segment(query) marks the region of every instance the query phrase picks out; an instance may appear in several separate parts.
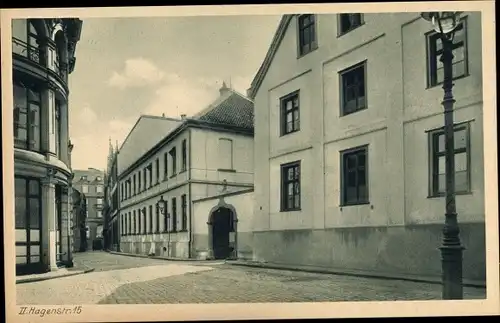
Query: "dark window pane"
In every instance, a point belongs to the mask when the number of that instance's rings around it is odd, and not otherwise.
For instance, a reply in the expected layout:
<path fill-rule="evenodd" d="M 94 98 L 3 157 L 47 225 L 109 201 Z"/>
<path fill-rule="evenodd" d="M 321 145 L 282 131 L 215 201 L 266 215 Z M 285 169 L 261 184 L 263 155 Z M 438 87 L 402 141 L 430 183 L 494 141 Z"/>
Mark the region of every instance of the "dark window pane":
<path fill-rule="evenodd" d="M 293 107 L 298 108 L 299 106 L 299 100 L 298 96 L 295 96 L 293 100 Z"/>
<path fill-rule="evenodd" d="M 15 196 L 18 197 L 26 197 L 26 187 L 27 181 L 23 178 L 15 178 Z"/>
<path fill-rule="evenodd" d="M 12 37 L 16 38 L 24 42 L 27 42 L 27 21 L 24 19 L 13 19 L 12 22 Z"/>
<path fill-rule="evenodd" d="M 362 170 L 359 170 L 358 175 L 358 185 L 366 185 L 366 171 L 364 169 L 360 169 Z"/>
<path fill-rule="evenodd" d="M 445 150 L 445 138 L 444 134 L 439 134 L 438 137 L 438 152 L 444 152 Z"/>
<path fill-rule="evenodd" d="M 27 215 L 26 198 L 23 196 L 18 196 L 16 193 L 15 200 L 15 228 L 26 228 L 27 222 L 27 218 L 26 220 Z"/>
<path fill-rule="evenodd" d="M 347 187 L 346 192 L 346 194 L 345 199 L 347 203 L 357 202 L 357 191 L 356 187 Z"/>
<path fill-rule="evenodd" d="M 31 102 L 35 102 L 39 103 L 41 101 L 40 98 L 40 93 L 36 91 L 34 91 L 30 89 L 28 89 L 28 100 Z"/>
<path fill-rule="evenodd" d="M 357 156 L 353 154 L 350 154 L 345 157 L 346 162 L 346 166 L 347 170 L 351 170 L 356 168 L 357 166 Z"/>
<path fill-rule="evenodd" d="M 40 148 L 40 107 L 37 105 L 33 104 L 29 104 L 29 109 L 30 109 L 29 113 L 30 117 L 29 116 L 30 132 L 29 130 L 31 138 L 30 142 L 30 148 L 35 150 L 39 150 Z"/>
<path fill-rule="evenodd" d="M 297 179 L 297 181 L 300 177 L 300 168 L 301 167 L 297 166 L 295 168 L 295 179 Z"/>
<path fill-rule="evenodd" d="M 299 194 L 295 195 L 294 203 L 295 201 L 294 207 L 296 208 L 300 208 L 300 195 Z"/>
<path fill-rule="evenodd" d="M 462 61 L 456 62 L 453 63 L 452 68 L 452 74 L 454 78 L 459 77 L 465 75 L 465 62 L 463 59 Z"/>
<path fill-rule="evenodd" d="M 358 187 L 358 191 L 359 197 L 358 197 L 360 201 L 364 202 L 368 200 L 368 193 L 367 186 L 365 185 L 361 185 Z"/>
<path fill-rule="evenodd" d="M 293 196 L 288 196 L 287 201 L 287 209 L 292 209 L 294 206 Z"/>
<path fill-rule="evenodd" d="M 36 35 L 37 35 L 37 31 L 35 27 L 31 21 L 29 24 L 29 33 Z"/>
<path fill-rule="evenodd" d="M 38 181 L 34 180 L 30 180 L 29 189 L 29 194 L 32 196 L 36 196 L 40 195 L 40 184 Z"/>
<path fill-rule="evenodd" d="M 40 202 L 39 198 L 31 198 L 29 199 L 30 215 L 30 228 L 33 229 L 40 229 L 39 225 L 40 209 Z"/>
<path fill-rule="evenodd" d="M 356 172 L 354 171 L 348 171 L 347 174 L 346 183 L 348 187 L 356 187 Z"/>
<path fill-rule="evenodd" d="M 359 152 L 361 153 L 358 153 L 357 157 L 358 165 L 356 166 L 361 167 L 365 167 L 366 165 L 366 156 L 364 152 Z"/>

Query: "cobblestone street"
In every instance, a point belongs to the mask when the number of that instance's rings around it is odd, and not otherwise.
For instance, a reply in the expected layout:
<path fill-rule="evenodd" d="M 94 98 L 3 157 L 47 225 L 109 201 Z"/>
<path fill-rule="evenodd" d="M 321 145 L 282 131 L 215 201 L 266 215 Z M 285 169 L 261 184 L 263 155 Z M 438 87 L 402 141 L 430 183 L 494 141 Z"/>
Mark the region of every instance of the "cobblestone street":
<path fill-rule="evenodd" d="M 376 279 L 256 268 L 229 265 L 218 262 L 178 262 L 112 255 L 104 252 L 94 252 L 77 255 L 75 260 L 97 269 L 91 273 L 63 278 L 17 285 L 17 304 L 54 304 L 156 304 L 179 303 L 234 303 L 257 302 L 295 302 L 395 300 L 436 300 L 441 298 L 441 285 L 405 281 Z M 475 288 L 464 288 L 465 299 L 479 299 L 485 297 L 485 289 Z"/>

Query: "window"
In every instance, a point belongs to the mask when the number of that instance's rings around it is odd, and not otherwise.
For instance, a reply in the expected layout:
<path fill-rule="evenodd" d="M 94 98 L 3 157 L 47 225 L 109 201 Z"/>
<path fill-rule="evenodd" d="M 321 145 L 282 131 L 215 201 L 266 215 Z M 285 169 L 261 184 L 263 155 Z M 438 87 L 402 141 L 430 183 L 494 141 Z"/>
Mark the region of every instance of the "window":
<path fill-rule="evenodd" d="M 14 84 L 14 109 L 13 113 L 14 125 L 14 146 L 17 148 L 36 151 L 40 151 L 40 145 L 41 129 L 40 125 L 41 107 L 41 94 L 37 89 L 28 87 L 20 84 Z"/>
<path fill-rule="evenodd" d="M 61 151 L 62 153 L 61 146 L 61 103 L 60 101 L 56 99 L 55 102 L 55 110 L 54 119 L 55 123 L 54 128 L 55 133 L 56 153 L 57 156 L 61 157 Z"/>
<path fill-rule="evenodd" d="M 233 143 L 231 139 L 223 138 L 219 138 L 218 153 L 218 155 L 220 163 L 220 168 L 218 169 L 225 170 L 232 170 L 233 168 Z"/>
<path fill-rule="evenodd" d="M 299 16 L 298 20 L 299 40 L 299 56 L 303 56 L 317 48 L 317 44 L 315 26 L 315 15 L 311 14 L 305 14 Z"/>
<path fill-rule="evenodd" d="M 82 176 L 81 176 L 80 180 L 83 181 L 87 181 L 87 177 L 88 176 L 84 175 Z"/>
<path fill-rule="evenodd" d="M 339 14 L 338 17 L 338 32 L 339 36 L 344 34 L 360 26 L 364 23 L 363 18 L 363 14 L 357 13 L 347 13 L 345 14 Z"/>
<path fill-rule="evenodd" d="M 185 138 L 182 142 L 182 160 L 181 171 L 186 171 L 187 167 L 187 141 Z"/>
<path fill-rule="evenodd" d="M 176 149 L 175 147 L 171 149 L 169 153 L 170 154 L 172 165 L 171 163 L 172 175 L 170 176 L 175 176 L 177 172 L 176 167 L 177 162 L 176 157 Z"/>
<path fill-rule="evenodd" d="M 164 217 L 164 232 L 168 232 L 169 230 L 169 225 L 168 221 L 169 217 L 168 212 L 168 201 L 165 201 L 164 204 L 164 211 L 163 209 Z"/>
<path fill-rule="evenodd" d="M 121 191 L 120 189 L 121 197 L 121 201 L 125 200 L 124 199 L 124 185 L 122 182 L 120 185 Z"/>
<path fill-rule="evenodd" d="M 89 239 L 90 239 L 90 227 L 88 226 L 86 226 L 86 238 Z"/>
<path fill-rule="evenodd" d="M 144 168 L 144 179 L 143 183 L 144 183 L 143 189 L 146 190 L 148 188 L 147 181 L 147 168 L 148 167 Z"/>
<path fill-rule="evenodd" d="M 97 198 L 97 205 L 100 206 L 103 204 L 103 198 Z"/>
<path fill-rule="evenodd" d="M 299 90 L 280 99 L 280 112 L 281 120 L 280 118 L 281 128 L 281 136 L 295 132 L 300 131 L 300 123 L 299 108 L 300 104 L 299 97 Z"/>
<path fill-rule="evenodd" d="M 301 205 L 300 202 L 300 161 L 281 165 L 281 211 L 285 211 L 300 210 Z"/>
<path fill-rule="evenodd" d="M 103 186 L 99 185 L 97 186 L 96 187 L 96 192 L 99 193 L 103 193 Z"/>
<path fill-rule="evenodd" d="M 440 59 L 443 52 L 443 45 L 439 33 L 432 31 L 426 35 L 428 51 L 428 86 L 430 87 L 438 85 L 443 83 L 444 77 L 443 65 Z M 464 18 L 456 28 L 452 45 L 452 49 L 454 57 L 452 63 L 452 71 L 453 79 L 459 78 L 468 75 L 467 41 L 467 37 L 466 30 L 467 28 L 465 19 Z"/>
<path fill-rule="evenodd" d="M 181 196 L 182 212 L 182 231 L 187 231 L 187 201 L 186 194 L 185 194 Z"/>
<path fill-rule="evenodd" d="M 152 163 L 150 163 L 147 168 L 149 177 L 149 185 L 147 186 L 152 187 L 153 183 L 153 168 Z"/>
<path fill-rule="evenodd" d="M 23 263 L 34 263 L 40 261 L 40 235 L 42 211 L 41 210 L 41 186 L 39 180 L 15 176 L 15 213 L 16 245 L 16 250 L 23 249 L 20 254 L 16 254 L 16 262 L 19 261 Z"/>
<path fill-rule="evenodd" d="M 157 158 L 155 162 L 156 181 L 157 185 L 160 181 L 160 167 L 159 158 Z"/>
<path fill-rule="evenodd" d="M 461 194 L 470 192 L 470 141 L 469 143 L 470 132 L 469 123 L 463 124 L 455 125 L 454 134 L 455 169 L 455 192 Z M 429 131 L 430 141 L 430 159 L 431 163 L 430 168 L 430 196 L 444 196 L 446 187 L 445 166 L 445 140 L 444 127 L 430 132 Z"/>
<path fill-rule="evenodd" d="M 40 64 L 41 62 L 41 53 L 38 42 L 38 34 L 34 26 L 33 22 L 28 20 L 22 19 L 12 19 L 12 37 L 13 35 L 12 44 L 13 48 L 12 49 L 13 53 L 24 56 L 30 60 Z"/>
<path fill-rule="evenodd" d="M 127 215 L 126 213 L 122 216 L 124 216 L 124 235 L 128 235 L 128 228 Z"/>
<path fill-rule="evenodd" d="M 145 206 L 142 210 L 143 223 L 144 225 L 143 229 L 143 233 L 146 234 L 147 232 L 147 225 L 146 221 L 147 219 L 146 214 L 147 210 Z"/>
<path fill-rule="evenodd" d="M 156 211 L 155 213 L 156 223 L 155 232 L 160 232 L 160 212 L 158 204 L 156 204 L 155 211 Z"/>
<path fill-rule="evenodd" d="M 152 205 L 150 205 L 149 208 L 149 233 L 153 233 L 153 214 Z"/>
<path fill-rule="evenodd" d="M 341 167 L 342 171 L 341 184 L 341 205 L 347 205 L 366 204 L 369 202 L 368 189 L 368 165 L 367 161 L 368 149 L 368 145 L 346 150 L 341 152 Z"/>
<path fill-rule="evenodd" d="M 141 173 L 140 170 L 137 174 L 138 179 L 137 181 L 137 185 L 138 193 L 142 192 L 141 191 Z"/>
<path fill-rule="evenodd" d="M 137 225 L 136 210 L 133 210 L 133 234 L 137 234 Z"/>
<path fill-rule="evenodd" d="M 164 154 L 164 179 L 167 179 L 168 177 L 168 154 L 166 151 Z"/>
<path fill-rule="evenodd" d="M 97 209 L 96 214 L 98 218 L 102 218 L 102 211 L 98 210 Z"/>
<path fill-rule="evenodd" d="M 137 229 L 136 233 L 142 233 L 141 226 L 142 210 L 140 209 L 137 210 L 138 222 L 137 220 L 138 224 L 138 231 Z"/>
<path fill-rule="evenodd" d="M 366 100 L 366 61 L 340 72 L 341 94 L 341 117 L 364 109 L 367 107 Z"/>
<path fill-rule="evenodd" d="M 96 181 L 101 181 L 102 180 L 100 176 L 97 176 L 96 179 Z"/>
<path fill-rule="evenodd" d="M 88 193 L 88 185 L 82 185 L 82 193 Z"/>
<path fill-rule="evenodd" d="M 128 233 L 131 234 L 132 232 L 132 212 L 128 212 Z"/>
<path fill-rule="evenodd" d="M 170 231 L 176 232 L 177 230 L 177 207 L 176 198 L 172 198 L 172 230 Z"/>
<path fill-rule="evenodd" d="M 137 194 L 136 180 L 136 176 L 134 173 L 133 178 L 133 189 L 132 193 L 133 195 Z"/>

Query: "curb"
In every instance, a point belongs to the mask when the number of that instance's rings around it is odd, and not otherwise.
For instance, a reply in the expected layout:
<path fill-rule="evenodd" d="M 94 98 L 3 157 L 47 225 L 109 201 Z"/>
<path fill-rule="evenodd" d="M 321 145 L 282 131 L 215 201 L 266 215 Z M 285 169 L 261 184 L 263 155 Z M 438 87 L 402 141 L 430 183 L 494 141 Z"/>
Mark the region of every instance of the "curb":
<path fill-rule="evenodd" d="M 295 267 L 270 264 L 252 263 L 236 262 L 226 261 L 226 264 L 238 266 L 283 270 L 295 271 L 326 274 L 347 276 L 389 280 L 399 280 L 415 282 L 436 284 L 441 285 L 441 281 L 437 279 L 421 277 L 417 277 L 399 276 L 387 274 L 366 273 L 356 272 L 349 272 L 338 270 L 333 270 L 317 268 L 311 268 Z M 481 288 L 486 288 L 486 283 L 470 281 L 465 281 L 462 286 L 466 287 Z"/>
<path fill-rule="evenodd" d="M 120 252 L 110 251 L 104 250 L 107 252 L 111 254 L 123 256 L 152 259 L 169 261 L 188 262 L 208 262 L 212 260 L 199 259 L 181 258 L 171 258 L 155 256 L 151 256 L 139 254 L 133 254 Z"/>
<path fill-rule="evenodd" d="M 46 277 L 40 277 L 28 278 L 16 280 L 16 285 L 19 284 L 29 283 L 34 282 L 42 281 L 54 279 L 67 277 L 79 275 L 88 273 L 92 272 L 96 269 L 94 268 L 88 268 L 83 270 L 75 272 L 70 272 L 66 274 L 58 276 Z"/>

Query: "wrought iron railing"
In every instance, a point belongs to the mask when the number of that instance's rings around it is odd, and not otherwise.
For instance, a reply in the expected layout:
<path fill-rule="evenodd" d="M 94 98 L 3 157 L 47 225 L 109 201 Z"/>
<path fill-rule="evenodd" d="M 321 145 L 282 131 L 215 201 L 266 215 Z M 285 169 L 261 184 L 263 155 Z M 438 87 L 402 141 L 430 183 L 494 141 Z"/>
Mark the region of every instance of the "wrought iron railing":
<path fill-rule="evenodd" d="M 13 53 L 23 56 L 36 63 L 41 64 L 41 53 L 40 48 L 32 46 L 21 40 L 13 37 L 12 39 Z"/>

